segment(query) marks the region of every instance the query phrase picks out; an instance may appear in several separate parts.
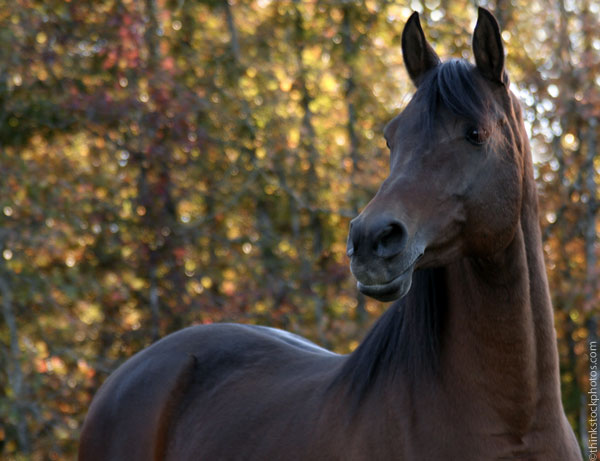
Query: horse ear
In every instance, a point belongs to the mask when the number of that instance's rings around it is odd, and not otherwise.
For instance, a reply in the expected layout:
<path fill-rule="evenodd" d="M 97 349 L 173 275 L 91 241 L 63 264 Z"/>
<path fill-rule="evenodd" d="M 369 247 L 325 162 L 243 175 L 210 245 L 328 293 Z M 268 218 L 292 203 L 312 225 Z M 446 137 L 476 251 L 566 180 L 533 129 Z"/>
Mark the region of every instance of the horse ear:
<path fill-rule="evenodd" d="M 425 73 L 439 64 L 440 60 L 434 50 L 427 42 L 420 23 L 418 13 L 414 12 L 408 20 L 404 28 L 402 36 L 402 49 L 405 66 L 412 81 L 417 87 Z"/>
<path fill-rule="evenodd" d="M 478 7 L 478 18 L 473 37 L 473 50 L 477 67 L 483 76 L 488 79 L 497 83 L 506 84 L 507 80 L 504 70 L 504 50 L 499 25 L 492 13 L 484 8 Z"/>

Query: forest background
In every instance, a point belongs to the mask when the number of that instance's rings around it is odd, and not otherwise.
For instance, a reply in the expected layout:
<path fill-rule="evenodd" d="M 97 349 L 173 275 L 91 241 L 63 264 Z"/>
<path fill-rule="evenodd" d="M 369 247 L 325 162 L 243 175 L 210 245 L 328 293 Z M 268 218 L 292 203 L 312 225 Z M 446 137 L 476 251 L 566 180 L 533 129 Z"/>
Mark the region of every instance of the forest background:
<path fill-rule="evenodd" d="M 67 1 L 1 0 L 0 11 L 0 459 L 73 459 L 79 433 L 90 399 L 108 374 L 132 354 L 172 331 L 193 324 L 229 321 L 266 324 L 298 333 L 342 354 L 354 349 L 370 325 L 387 306 L 358 295 L 344 254 L 348 222 L 367 202 L 388 172 L 388 155 L 381 129 L 405 105 L 414 89 L 403 69 L 400 42 L 402 28 L 411 11 L 419 11 L 426 34 L 441 57 L 471 57 L 470 40 L 476 17 L 476 4 L 459 0 L 365 1 L 119 0 Z M 502 27 L 512 90 L 521 98 L 534 153 L 536 181 L 539 187 L 545 256 L 555 310 L 564 405 L 583 447 L 588 433 L 589 342 L 598 339 L 599 207 L 600 3 L 589 0 L 498 0 L 479 2 L 495 13 Z"/>

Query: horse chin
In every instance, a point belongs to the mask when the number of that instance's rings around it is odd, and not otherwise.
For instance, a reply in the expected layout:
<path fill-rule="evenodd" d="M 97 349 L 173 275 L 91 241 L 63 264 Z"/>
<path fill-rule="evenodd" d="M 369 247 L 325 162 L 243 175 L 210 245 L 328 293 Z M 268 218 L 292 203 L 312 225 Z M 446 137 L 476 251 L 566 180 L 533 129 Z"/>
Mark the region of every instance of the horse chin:
<path fill-rule="evenodd" d="M 390 302 L 404 297 L 411 288 L 414 265 L 407 270 L 393 279 L 385 283 L 368 285 L 362 284 L 359 280 L 357 283 L 358 290 L 365 295 L 382 302 Z"/>

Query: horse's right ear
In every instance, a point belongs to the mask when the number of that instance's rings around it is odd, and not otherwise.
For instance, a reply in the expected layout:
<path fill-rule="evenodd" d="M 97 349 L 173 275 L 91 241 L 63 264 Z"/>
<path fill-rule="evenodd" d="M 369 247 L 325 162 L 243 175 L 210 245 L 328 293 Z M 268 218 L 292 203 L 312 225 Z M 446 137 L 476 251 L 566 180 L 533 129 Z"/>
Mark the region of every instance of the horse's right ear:
<path fill-rule="evenodd" d="M 504 49 L 499 25 L 493 14 L 484 8 L 478 7 L 478 18 L 473 36 L 473 51 L 477 67 L 484 77 L 494 82 L 508 86 L 508 78 L 504 69 Z"/>
<path fill-rule="evenodd" d="M 437 66 L 441 61 L 431 46 L 427 42 L 419 20 L 418 12 L 414 12 L 408 20 L 404 28 L 402 36 L 402 49 L 405 66 L 410 77 L 416 86 L 418 86 L 423 76 L 431 69 Z"/>

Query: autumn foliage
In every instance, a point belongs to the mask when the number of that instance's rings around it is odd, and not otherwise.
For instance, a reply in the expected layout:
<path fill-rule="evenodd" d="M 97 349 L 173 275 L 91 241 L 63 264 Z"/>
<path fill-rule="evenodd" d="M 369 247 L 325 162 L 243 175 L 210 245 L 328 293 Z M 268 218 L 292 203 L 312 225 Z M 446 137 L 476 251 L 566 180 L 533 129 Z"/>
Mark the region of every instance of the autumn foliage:
<path fill-rule="evenodd" d="M 192 324 L 231 321 L 270 325 L 296 332 L 339 352 L 350 352 L 386 306 L 358 295 L 350 273 L 344 247 L 349 221 L 367 203 L 388 171 L 388 154 L 381 131 L 414 92 L 403 68 L 399 34 L 411 11 L 420 10 L 426 33 L 441 57 L 471 57 L 469 38 L 477 14 L 470 1 L 290 1 L 146 0 L 50 1 L 16 0 L 0 2 L 0 253 L 0 458 L 5 459 L 71 459 L 76 451 L 78 434 L 92 395 L 109 373 L 127 358 L 167 333 Z M 513 91 L 520 96 L 532 144 L 541 205 L 545 255 L 555 310 L 565 410 L 585 445 L 588 377 L 588 341 L 597 338 L 600 221 L 598 217 L 600 78 L 599 4 L 590 0 L 483 2 L 501 21 Z"/>

